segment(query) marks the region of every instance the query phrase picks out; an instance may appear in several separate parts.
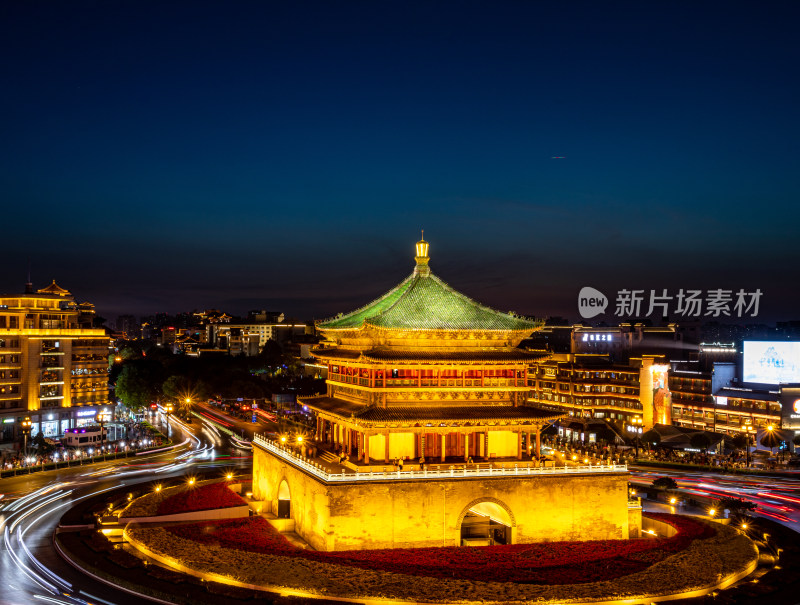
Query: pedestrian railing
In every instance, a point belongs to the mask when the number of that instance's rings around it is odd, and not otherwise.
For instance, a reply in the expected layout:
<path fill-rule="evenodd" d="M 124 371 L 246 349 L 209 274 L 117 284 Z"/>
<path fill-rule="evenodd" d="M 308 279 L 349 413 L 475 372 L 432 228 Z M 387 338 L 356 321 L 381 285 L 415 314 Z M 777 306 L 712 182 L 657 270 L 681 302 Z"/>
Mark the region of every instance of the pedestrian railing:
<path fill-rule="evenodd" d="M 487 477 L 500 478 L 518 476 L 562 475 L 581 474 L 601 474 L 627 472 L 627 464 L 605 464 L 543 467 L 532 463 L 516 463 L 512 466 L 495 467 L 491 464 L 487 466 L 469 466 L 431 469 L 427 468 L 403 470 L 369 471 L 363 472 L 353 471 L 337 473 L 330 472 L 323 466 L 306 457 L 301 456 L 290 449 L 260 435 L 255 435 L 253 444 L 258 446 L 298 468 L 312 474 L 326 482 L 352 482 L 398 480 L 414 480 Z"/>
<path fill-rule="evenodd" d="M 0 478 L 5 478 L 45 471 L 55 470 L 85 465 L 122 458 L 135 457 L 163 449 L 163 445 L 154 446 L 150 447 L 107 453 L 103 453 L 58 461 L 31 464 L 26 466 L 17 467 L 0 471 Z"/>

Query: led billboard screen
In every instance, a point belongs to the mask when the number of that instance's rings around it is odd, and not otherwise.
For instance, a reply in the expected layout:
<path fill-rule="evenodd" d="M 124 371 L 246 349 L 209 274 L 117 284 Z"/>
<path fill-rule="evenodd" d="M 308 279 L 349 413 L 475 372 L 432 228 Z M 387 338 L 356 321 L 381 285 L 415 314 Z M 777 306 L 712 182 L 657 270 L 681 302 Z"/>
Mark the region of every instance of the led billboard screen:
<path fill-rule="evenodd" d="M 768 384 L 795 383 L 800 383 L 800 342 L 774 341 L 744 341 L 743 354 L 743 381 L 747 382 Z"/>
<path fill-rule="evenodd" d="M 795 430 L 800 429 L 800 388 L 781 388 L 782 419 L 782 427 L 785 429 L 791 429 Z"/>

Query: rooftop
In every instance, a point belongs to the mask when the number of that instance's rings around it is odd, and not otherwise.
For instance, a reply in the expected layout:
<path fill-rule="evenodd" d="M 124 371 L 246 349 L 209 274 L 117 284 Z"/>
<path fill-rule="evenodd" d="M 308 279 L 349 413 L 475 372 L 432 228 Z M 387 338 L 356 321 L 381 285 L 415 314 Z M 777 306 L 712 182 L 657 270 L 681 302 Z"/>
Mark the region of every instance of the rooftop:
<path fill-rule="evenodd" d="M 360 309 L 317 323 L 321 330 L 351 330 L 369 326 L 390 329 L 415 330 L 513 331 L 533 331 L 540 326 L 541 322 L 498 311 L 485 306 L 454 290 L 431 272 L 428 266 L 428 243 L 422 239 L 417 245 L 416 266 L 413 273 L 393 289 Z"/>
<path fill-rule="evenodd" d="M 379 424 L 405 422 L 426 423 L 513 421 L 519 423 L 540 423 L 554 420 L 563 417 L 565 413 L 539 409 L 525 405 L 517 406 L 487 403 L 471 405 L 399 406 L 380 407 L 376 406 L 367 406 L 333 397 L 321 396 L 303 398 L 302 403 L 313 409 L 346 418 L 350 418 L 368 424 Z"/>
<path fill-rule="evenodd" d="M 519 349 L 505 349 L 487 348 L 487 350 L 448 351 L 416 349 L 407 351 L 378 347 L 374 347 L 363 352 L 340 348 L 318 348 L 314 350 L 314 355 L 321 358 L 329 359 L 350 360 L 404 362 L 456 362 L 461 363 L 473 361 L 478 363 L 489 362 L 533 362 L 547 356 L 546 352 L 530 352 Z"/>

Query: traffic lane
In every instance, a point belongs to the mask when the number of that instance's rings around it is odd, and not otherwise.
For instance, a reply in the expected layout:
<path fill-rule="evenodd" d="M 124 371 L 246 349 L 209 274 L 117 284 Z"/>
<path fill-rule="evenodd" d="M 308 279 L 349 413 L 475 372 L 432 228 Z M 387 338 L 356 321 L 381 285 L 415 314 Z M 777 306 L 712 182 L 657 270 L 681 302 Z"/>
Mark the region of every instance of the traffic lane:
<path fill-rule="evenodd" d="M 756 513 L 779 522 L 797 531 L 800 527 L 800 485 L 791 479 L 769 478 L 753 475 L 734 476 L 730 475 L 720 475 L 712 473 L 670 470 L 670 472 L 656 472 L 639 468 L 630 468 L 631 473 L 637 483 L 650 484 L 655 479 L 662 476 L 670 476 L 675 480 L 679 488 L 687 493 L 711 499 L 730 497 L 740 498 L 757 506 Z"/>
<path fill-rule="evenodd" d="M 251 436 L 265 431 L 270 432 L 280 432 L 282 421 L 275 412 L 259 408 L 255 410 L 250 410 L 248 417 L 244 419 L 208 404 L 202 403 L 197 406 L 202 407 L 204 412 L 224 422 L 234 426 L 239 431 L 244 431 Z M 286 422 L 295 426 L 299 425 L 305 433 L 309 434 L 313 432 L 313 427 L 297 420 L 298 419 L 287 418 Z M 256 422 L 252 422 L 252 416 L 256 416 Z"/>
<path fill-rule="evenodd" d="M 70 597 L 63 596 L 63 592 L 71 593 L 79 598 L 96 602 L 102 599 L 110 603 L 141 603 L 140 599 L 115 588 L 93 580 L 74 568 L 57 554 L 50 539 L 64 512 L 81 498 L 115 487 L 134 487 L 147 482 L 142 476 L 139 467 L 128 467 L 110 469 L 118 472 L 114 474 L 99 473 L 95 470 L 78 476 L 73 482 L 48 482 L 47 473 L 24 477 L 25 487 L 33 487 L 42 491 L 30 490 L 31 496 L 18 502 L 16 506 L 11 503 L 3 504 L 2 523 L 13 523 L 22 532 L 6 533 L 9 546 L 4 543 L 2 549 L 6 551 L 0 557 L 0 579 L 8 588 L 4 593 L 3 602 L 31 603 L 38 600 L 59 599 L 54 602 L 81 603 Z M 174 468 L 171 463 L 185 455 L 174 451 L 163 454 L 158 463 L 163 469 L 171 471 L 159 476 L 162 480 L 185 475 L 185 468 Z M 232 464 L 246 466 L 247 460 L 217 460 L 207 461 L 200 457 L 193 465 L 197 467 L 230 469 Z M 120 467 L 124 461 L 110 461 L 109 466 Z M 61 588 L 60 594 L 52 592 L 54 587 Z M 200 449 L 206 445 L 199 441 Z"/>
<path fill-rule="evenodd" d="M 230 415 L 219 409 L 204 403 L 195 404 L 198 412 L 210 418 L 236 433 L 240 435 L 244 434 L 248 439 L 252 440 L 253 436 L 266 431 L 273 432 L 277 430 L 277 423 L 269 418 L 268 414 L 262 410 L 256 411 L 256 422 L 252 423 L 252 417 L 249 421 Z"/>

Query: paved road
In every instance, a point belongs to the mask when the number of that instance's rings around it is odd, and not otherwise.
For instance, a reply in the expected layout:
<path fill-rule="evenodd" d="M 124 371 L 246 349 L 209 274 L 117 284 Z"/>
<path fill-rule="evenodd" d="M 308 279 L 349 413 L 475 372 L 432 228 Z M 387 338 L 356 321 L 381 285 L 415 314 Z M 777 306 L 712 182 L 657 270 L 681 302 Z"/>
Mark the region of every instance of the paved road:
<path fill-rule="evenodd" d="M 195 469 L 246 469 L 251 465 L 250 454 L 231 446 L 228 439 L 213 427 L 200 422 L 186 425 L 174 418 L 161 417 L 156 419 L 177 443 L 187 441 L 183 447 L 134 460 L 129 459 L 96 463 L 91 465 L 4 479 L 0 490 L 7 495 L 0 504 L 0 530 L 3 534 L 0 557 L 0 602 L 14 605 L 57 603 L 73 605 L 143 603 L 142 599 L 94 580 L 74 569 L 57 554 L 52 542 L 53 533 L 63 513 L 74 504 L 95 494 L 121 486 L 133 485 L 157 477 L 166 479 L 181 476 Z"/>
<path fill-rule="evenodd" d="M 755 503 L 757 507 L 757 514 L 778 522 L 800 533 L 800 481 L 793 478 L 767 477 L 756 475 L 728 475 L 717 473 L 673 470 L 667 469 L 654 469 L 631 466 L 631 473 L 635 482 L 650 483 L 660 476 L 669 476 L 675 479 L 681 489 L 691 494 L 712 498 L 727 496 L 737 497 Z"/>

